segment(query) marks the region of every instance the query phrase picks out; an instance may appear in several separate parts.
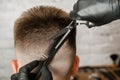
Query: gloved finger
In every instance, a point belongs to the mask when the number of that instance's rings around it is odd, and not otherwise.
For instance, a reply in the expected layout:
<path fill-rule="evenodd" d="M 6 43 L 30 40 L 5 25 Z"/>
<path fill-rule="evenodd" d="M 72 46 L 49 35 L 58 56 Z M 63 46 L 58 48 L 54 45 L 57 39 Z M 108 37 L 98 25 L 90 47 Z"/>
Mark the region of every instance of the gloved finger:
<path fill-rule="evenodd" d="M 32 73 L 28 74 L 24 73 L 20 73 L 18 76 L 17 80 L 34 80 L 36 76 L 36 74 Z"/>
<path fill-rule="evenodd" d="M 29 74 L 21 72 L 20 74 L 19 72 L 18 79 L 19 80 L 29 80 Z"/>
<path fill-rule="evenodd" d="M 18 76 L 18 72 L 17 74 L 14 74 L 11 76 L 11 80 L 17 80 Z"/>
<path fill-rule="evenodd" d="M 34 80 L 37 74 L 33 73 L 30 73 L 29 75 L 29 79 Z"/>
<path fill-rule="evenodd" d="M 78 16 L 77 12 L 73 11 L 70 12 L 70 18 L 71 16 L 72 20 L 80 20 L 81 19 L 79 15 Z"/>
<path fill-rule="evenodd" d="M 33 61 L 20 68 L 19 71 L 21 73 L 30 73 L 34 68 L 38 66 L 39 62 L 40 61 L 37 60 Z"/>
<path fill-rule="evenodd" d="M 77 14 L 79 10 L 79 7 L 78 2 L 79 0 L 78 1 L 74 4 L 73 9 L 70 13 L 70 17 L 74 20 L 80 20 L 80 16 Z"/>
<path fill-rule="evenodd" d="M 77 11 L 77 2 L 76 2 L 73 7 L 73 10 L 76 11 Z"/>

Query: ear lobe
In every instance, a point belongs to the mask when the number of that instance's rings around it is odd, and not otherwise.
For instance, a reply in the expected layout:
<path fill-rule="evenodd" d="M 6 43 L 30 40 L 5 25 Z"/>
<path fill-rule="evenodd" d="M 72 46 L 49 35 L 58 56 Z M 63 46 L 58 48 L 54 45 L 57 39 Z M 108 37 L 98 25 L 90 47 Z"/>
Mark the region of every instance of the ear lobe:
<path fill-rule="evenodd" d="M 80 61 L 78 56 L 76 56 L 74 61 L 74 65 L 72 71 L 72 75 L 75 75 L 78 71 L 79 67 L 79 63 Z"/>
<path fill-rule="evenodd" d="M 13 72 L 16 73 L 18 72 L 18 64 L 17 60 L 11 60 L 11 64 L 13 69 Z"/>

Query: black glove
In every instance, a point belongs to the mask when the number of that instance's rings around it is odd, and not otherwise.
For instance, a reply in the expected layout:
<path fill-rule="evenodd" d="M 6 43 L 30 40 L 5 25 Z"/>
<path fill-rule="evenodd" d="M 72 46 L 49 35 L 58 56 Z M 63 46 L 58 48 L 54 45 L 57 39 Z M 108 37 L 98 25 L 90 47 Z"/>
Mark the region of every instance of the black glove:
<path fill-rule="evenodd" d="M 14 73 L 11 77 L 11 80 L 34 80 L 37 74 L 38 73 L 31 73 L 31 71 L 37 67 L 39 63 L 40 64 L 42 65 L 43 62 L 40 63 L 40 62 L 36 60 L 34 61 L 33 61 L 20 68 L 19 73 L 15 74 Z"/>
<path fill-rule="evenodd" d="M 73 20 L 84 20 L 89 21 L 93 23 L 98 26 L 106 24 L 112 21 L 120 18 L 120 7 L 119 9 L 120 5 L 120 0 L 78 0 L 76 4 L 74 6 L 73 11 L 70 12 L 70 15 Z"/>

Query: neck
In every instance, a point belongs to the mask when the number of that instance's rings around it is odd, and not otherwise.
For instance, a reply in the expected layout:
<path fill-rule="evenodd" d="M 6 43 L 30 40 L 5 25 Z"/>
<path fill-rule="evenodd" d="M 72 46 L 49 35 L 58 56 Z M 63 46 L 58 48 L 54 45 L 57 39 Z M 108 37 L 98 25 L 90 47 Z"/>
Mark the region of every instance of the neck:
<path fill-rule="evenodd" d="M 64 78 L 58 77 L 54 77 L 53 80 L 72 80 L 69 78 Z"/>
<path fill-rule="evenodd" d="M 54 80 L 72 80 L 70 76 L 68 75 L 63 76 L 57 75 L 53 75 L 52 73 L 53 79 Z"/>

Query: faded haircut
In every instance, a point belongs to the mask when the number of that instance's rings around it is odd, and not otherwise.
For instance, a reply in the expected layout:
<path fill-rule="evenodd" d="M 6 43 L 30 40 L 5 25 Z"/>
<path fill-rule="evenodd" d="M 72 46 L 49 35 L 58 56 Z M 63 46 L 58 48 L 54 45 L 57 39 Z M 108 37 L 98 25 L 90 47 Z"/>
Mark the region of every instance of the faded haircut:
<path fill-rule="evenodd" d="M 38 48 L 45 45 L 49 43 L 51 37 L 54 35 L 60 30 L 66 27 L 71 21 L 70 17 L 69 17 L 68 13 L 67 13 L 60 9 L 54 7 L 46 6 L 40 6 L 32 8 L 27 11 L 24 12 L 16 21 L 14 27 L 14 39 L 15 47 L 18 46 L 23 50 L 26 49 L 30 49 L 31 46 L 31 49 L 35 49 L 37 46 Z M 72 49 L 76 51 L 76 41 L 75 43 L 76 30 L 74 29 L 67 41 L 68 46 Z"/>

